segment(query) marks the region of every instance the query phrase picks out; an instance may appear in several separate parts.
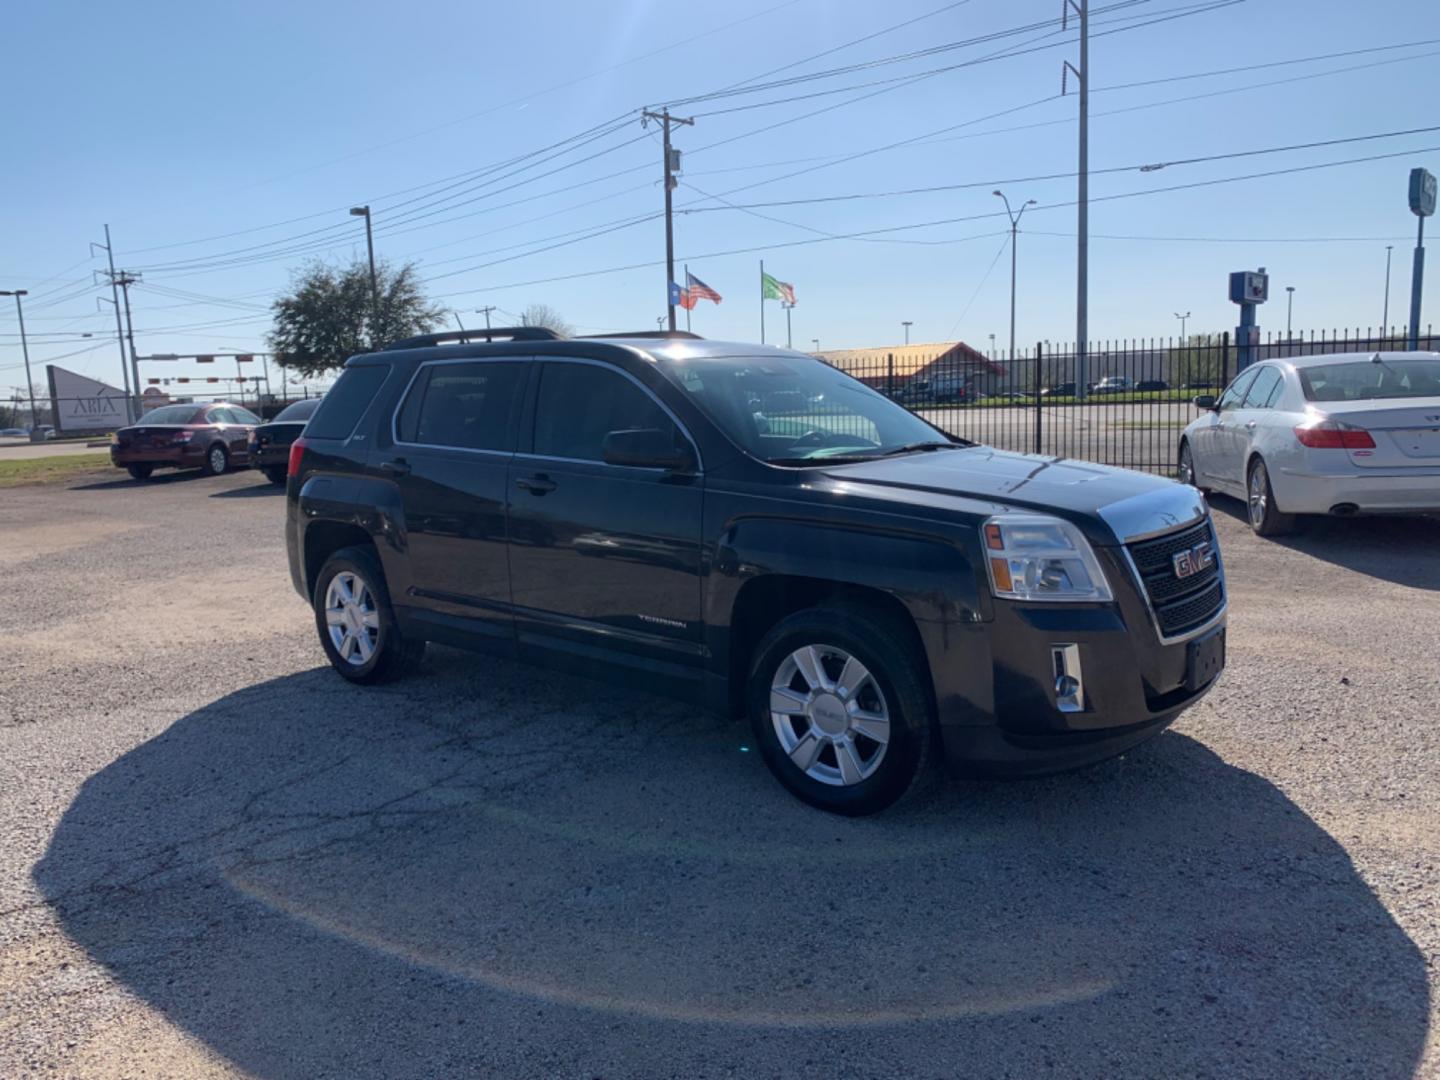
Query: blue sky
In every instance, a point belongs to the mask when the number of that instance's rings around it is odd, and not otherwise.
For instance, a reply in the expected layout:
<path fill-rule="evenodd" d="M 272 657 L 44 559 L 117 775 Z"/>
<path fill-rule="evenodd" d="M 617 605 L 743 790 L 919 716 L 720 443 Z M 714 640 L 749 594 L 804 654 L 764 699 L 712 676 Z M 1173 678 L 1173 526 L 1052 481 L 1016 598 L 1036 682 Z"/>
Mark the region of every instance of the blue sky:
<path fill-rule="evenodd" d="M 261 3 L 28 4 L 7 14 L 0 143 L 0 288 L 30 288 L 26 312 L 37 375 L 47 357 L 75 370 L 118 382 L 113 315 L 97 310 L 88 245 L 111 223 L 118 266 L 144 271 L 132 295 L 140 353 L 262 348 L 269 301 L 307 257 L 364 257 L 363 227 L 346 208 L 370 202 L 382 257 L 416 262 L 433 298 L 471 323 L 476 307 L 551 304 L 584 330 L 650 327 L 665 308 L 663 267 L 589 273 L 664 259 L 662 221 L 633 221 L 660 209 L 659 147 L 635 110 L 755 80 L 765 83 L 926 49 L 1055 18 L 1057 0 L 893 0 L 885 5 L 763 0 L 712 8 L 652 2 L 489 4 Z M 1237 312 L 1224 298 L 1227 271 L 1266 265 L 1273 279 L 1261 326 L 1284 330 L 1286 285 L 1294 285 L 1296 328 L 1376 325 L 1381 316 L 1386 244 L 1394 244 L 1390 322 L 1405 320 L 1415 222 L 1404 202 L 1408 169 L 1439 166 L 1440 131 L 1142 171 L 1101 170 L 1440 125 L 1440 6 L 1421 0 L 1255 0 L 1136 27 L 1201 5 L 1194 0 L 1150 0 L 1107 13 L 1093 0 L 1090 321 L 1094 338 L 1171 335 L 1187 310 L 1190 331 L 1232 328 Z M 1075 96 L 1057 97 L 1072 43 L 1044 29 L 823 79 L 676 107 L 697 123 L 676 133 L 684 171 L 676 220 L 676 254 L 725 299 L 696 309 L 694 329 L 710 337 L 758 339 L 757 262 L 796 287 L 795 345 L 834 347 L 894 344 L 908 318 L 916 342 L 960 337 L 983 349 L 1008 337 L 1009 261 L 996 185 L 1016 204 L 1033 197 L 1019 240 L 1019 346 L 1074 337 L 1075 220 L 1073 176 L 1076 161 Z M 479 171 L 629 114 L 630 123 L 586 145 L 486 174 Z M 1390 159 L 1112 200 L 1103 197 L 1381 154 Z M 0 388 L 23 382 L 13 306 L 0 302 Z M 975 59 L 1006 48 L 1036 50 L 907 82 L 859 86 Z M 939 186 L 947 191 L 796 205 L 751 205 Z M 720 110 L 845 87 L 852 91 L 734 112 Z M 1278 62 L 1429 40 L 1403 48 L 1264 68 Z M 770 303 L 767 337 L 783 340 L 783 313 Z M 797 66 L 796 62 L 873 33 L 874 38 Z M 173 364 L 141 375 L 207 373 Z"/>

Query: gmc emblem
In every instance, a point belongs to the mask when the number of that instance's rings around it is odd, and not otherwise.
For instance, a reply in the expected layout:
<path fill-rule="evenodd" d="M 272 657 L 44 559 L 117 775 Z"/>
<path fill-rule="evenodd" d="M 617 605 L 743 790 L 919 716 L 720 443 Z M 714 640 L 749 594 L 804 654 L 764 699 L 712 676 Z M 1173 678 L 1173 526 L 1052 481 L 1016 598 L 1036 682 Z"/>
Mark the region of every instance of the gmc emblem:
<path fill-rule="evenodd" d="M 1176 553 L 1172 560 L 1175 576 L 1180 579 L 1187 578 L 1212 566 L 1216 560 L 1212 544 L 1208 541 L 1203 541 L 1190 549 Z"/>

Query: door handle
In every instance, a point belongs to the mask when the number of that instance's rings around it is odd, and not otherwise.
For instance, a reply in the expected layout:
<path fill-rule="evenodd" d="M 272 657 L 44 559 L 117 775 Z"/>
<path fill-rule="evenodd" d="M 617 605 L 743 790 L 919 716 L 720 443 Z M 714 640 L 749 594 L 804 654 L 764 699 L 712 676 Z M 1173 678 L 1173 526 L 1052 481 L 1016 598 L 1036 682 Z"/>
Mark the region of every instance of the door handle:
<path fill-rule="evenodd" d="M 411 473 L 412 467 L 403 459 L 398 459 L 381 463 L 380 469 L 394 476 L 404 476 Z"/>
<path fill-rule="evenodd" d="M 557 484 L 543 473 L 527 477 L 520 477 L 516 479 L 516 486 L 535 495 L 542 495 L 556 489 Z"/>

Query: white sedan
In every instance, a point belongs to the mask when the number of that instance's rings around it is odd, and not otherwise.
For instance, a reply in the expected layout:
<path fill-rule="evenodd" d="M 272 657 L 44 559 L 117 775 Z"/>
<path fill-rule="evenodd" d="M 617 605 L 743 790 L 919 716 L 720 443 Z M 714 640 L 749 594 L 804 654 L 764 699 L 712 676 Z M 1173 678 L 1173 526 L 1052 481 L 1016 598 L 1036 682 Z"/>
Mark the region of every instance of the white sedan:
<path fill-rule="evenodd" d="M 1180 481 L 1246 499 L 1251 527 L 1262 537 L 1289 532 L 1297 514 L 1440 513 L 1440 352 L 1378 352 L 1304 356 L 1269 360 L 1246 367 L 1217 400 L 1208 394 L 1193 400 L 1205 412 L 1185 428 L 1179 444 L 1178 460 Z"/>

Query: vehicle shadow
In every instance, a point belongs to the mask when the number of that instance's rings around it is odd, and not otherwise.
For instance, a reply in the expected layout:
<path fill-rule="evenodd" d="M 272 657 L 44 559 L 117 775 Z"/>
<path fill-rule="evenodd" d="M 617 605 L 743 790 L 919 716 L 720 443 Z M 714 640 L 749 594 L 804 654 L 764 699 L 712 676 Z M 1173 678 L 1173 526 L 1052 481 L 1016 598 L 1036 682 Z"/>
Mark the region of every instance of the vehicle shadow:
<path fill-rule="evenodd" d="M 1413 1076 L 1427 1034 L 1426 962 L 1333 839 L 1272 784 L 1172 732 L 1126 758 L 1076 774 L 1011 784 L 950 784 L 874 819 L 841 819 L 812 810 L 785 795 L 747 745 L 747 729 L 645 696 L 436 649 L 426 675 L 387 689 L 356 689 L 322 668 L 258 684 L 200 708 L 86 780 L 32 874 L 70 937 L 155 1011 L 256 1077 L 444 1075 L 1000 1075 Z"/>
<path fill-rule="evenodd" d="M 205 478 L 205 474 L 197 469 L 157 471 L 144 480 L 137 480 L 122 472 L 115 479 L 92 481 L 85 483 L 71 485 L 69 490 L 79 491 L 98 490 L 110 490 L 134 488 L 161 487 L 173 484 L 181 484 Z"/>
<path fill-rule="evenodd" d="M 1307 515 L 1300 518 L 1294 534 L 1258 541 L 1278 545 L 1372 577 L 1417 588 L 1440 592 L 1440 517 L 1379 516 L 1346 518 Z M 1245 501 L 1214 493 L 1209 498 L 1211 507 L 1249 529 Z"/>
<path fill-rule="evenodd" d="M 229 499 L 245 499 L 283 496 L 287 490 L 284 484 L 274 484 L 264 477 L 256 476 L 257 483 L 251 486 L 226 489 L 210 493 L 210 498 Z"/>

